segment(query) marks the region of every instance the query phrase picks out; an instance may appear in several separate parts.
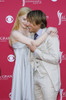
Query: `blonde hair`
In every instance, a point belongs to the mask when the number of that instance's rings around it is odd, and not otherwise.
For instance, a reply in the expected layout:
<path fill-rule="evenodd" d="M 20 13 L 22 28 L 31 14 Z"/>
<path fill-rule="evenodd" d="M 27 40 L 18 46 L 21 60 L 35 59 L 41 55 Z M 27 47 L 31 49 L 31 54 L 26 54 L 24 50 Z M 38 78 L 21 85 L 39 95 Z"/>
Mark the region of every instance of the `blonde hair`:
<path fill-rule="evenodd" d="M 18 30 L 19 28 L 19 17 L 28 13 L 32 10 L 31 9 L 27 7 L 24 7 L 20 9 L 16 17 L 16 19 L 13 27 L 11 32 L 14 30 Z M 10 33 L 9 42 L 10 46 L 12 46 L 11 38 L 11 34 Z"/>

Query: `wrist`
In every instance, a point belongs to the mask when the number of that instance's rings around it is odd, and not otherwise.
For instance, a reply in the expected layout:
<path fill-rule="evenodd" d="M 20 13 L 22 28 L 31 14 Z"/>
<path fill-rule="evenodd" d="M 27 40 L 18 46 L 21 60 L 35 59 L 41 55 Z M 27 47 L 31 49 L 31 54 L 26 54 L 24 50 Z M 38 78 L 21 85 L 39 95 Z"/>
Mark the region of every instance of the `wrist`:
<path fill-rule="evenodd" d="M 48 34 L 46 35 L 50 35 L 50 33 L 48 29 L 47 29 L 46 33 Z"/>

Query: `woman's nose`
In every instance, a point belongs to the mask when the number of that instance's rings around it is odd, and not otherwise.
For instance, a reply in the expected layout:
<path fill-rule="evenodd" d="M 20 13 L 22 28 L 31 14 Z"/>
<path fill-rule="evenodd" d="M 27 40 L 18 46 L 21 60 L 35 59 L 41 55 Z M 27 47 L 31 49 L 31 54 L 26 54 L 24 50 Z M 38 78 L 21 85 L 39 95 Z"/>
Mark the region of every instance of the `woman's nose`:
<path fill-rule="evenodd" d="M 27 22 L 27 26 L 31 25 L 30 24 L 30 22 Z"/>

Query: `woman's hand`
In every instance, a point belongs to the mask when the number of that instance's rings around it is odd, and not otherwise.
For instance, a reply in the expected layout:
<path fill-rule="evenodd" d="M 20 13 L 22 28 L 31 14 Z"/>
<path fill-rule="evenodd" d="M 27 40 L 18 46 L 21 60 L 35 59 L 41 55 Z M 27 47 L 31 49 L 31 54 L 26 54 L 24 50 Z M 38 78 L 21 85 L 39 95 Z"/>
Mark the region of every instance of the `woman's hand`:
<path fill-rule="evenodd" d="M 48 31 L 47 29 L 48 33 L 50 33 L 51 36 L 56 36 L 58 32 L 57 28 L 53 27 L 48 27 Z"/>

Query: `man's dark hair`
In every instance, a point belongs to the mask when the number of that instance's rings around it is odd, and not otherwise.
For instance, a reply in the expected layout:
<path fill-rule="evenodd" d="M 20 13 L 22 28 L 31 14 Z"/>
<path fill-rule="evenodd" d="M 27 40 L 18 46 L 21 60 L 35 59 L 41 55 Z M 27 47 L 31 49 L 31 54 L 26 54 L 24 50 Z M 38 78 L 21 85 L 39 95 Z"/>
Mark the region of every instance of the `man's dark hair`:
<path fill-rule="evenodd" d="M 39 25 L 40 23 L 40 28 L 45 28 L 47 25 L 46 15 L 40 10 L 32 10 L 34 11 L 30 11 L 27 15 L 27 19 L 29 19 L 29 21 L 33 24 Z"/>

